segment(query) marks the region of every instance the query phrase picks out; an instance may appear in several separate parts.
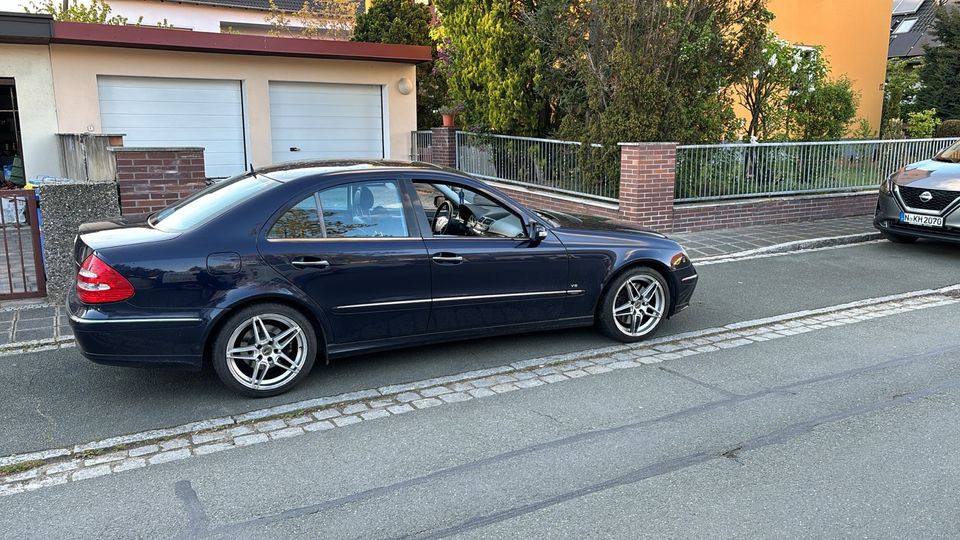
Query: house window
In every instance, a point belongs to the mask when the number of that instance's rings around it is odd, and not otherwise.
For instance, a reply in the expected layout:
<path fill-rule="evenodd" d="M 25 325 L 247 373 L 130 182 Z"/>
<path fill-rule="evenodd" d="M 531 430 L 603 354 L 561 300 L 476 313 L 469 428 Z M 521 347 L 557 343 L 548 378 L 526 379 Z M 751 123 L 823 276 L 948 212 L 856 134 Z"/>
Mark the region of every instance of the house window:
<path fill-rule="evenodd" d="M 17 96 L 13 79 L 0 78 L 0 173 L 0 179 L 20 184 L 24 184 L 23 157 Z"/>
<path fill-rule="evenodd" d="M 892 33 L 895 34 L 900 34 L 909 32 L 913 28 L 917 21 L 917 19 L 905 19 L 899 23 Z"/>

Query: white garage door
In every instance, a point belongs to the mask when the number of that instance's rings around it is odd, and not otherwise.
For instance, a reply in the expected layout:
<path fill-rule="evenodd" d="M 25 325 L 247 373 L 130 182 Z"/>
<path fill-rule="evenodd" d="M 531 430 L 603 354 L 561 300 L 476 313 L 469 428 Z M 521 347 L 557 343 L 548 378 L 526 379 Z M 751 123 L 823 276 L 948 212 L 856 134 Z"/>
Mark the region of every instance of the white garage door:
<path fill-rule="evenodd" d="M 106 133 L 124 133 L 124 145 L 132 147 L 203 147 L 207 177 L 228 177 L 246 169 L 241 81 L 124 77 L 99 77 L 98 82 L 102 129 Z"/>
<path fill-rule="evenodd" d="M 270 82 L 271 127 L 274 163 L 278 163 L 291 160 L 357 158 L 379 159 L 384 157 L 382 97 L 380 86 L 341 84 Z"/>

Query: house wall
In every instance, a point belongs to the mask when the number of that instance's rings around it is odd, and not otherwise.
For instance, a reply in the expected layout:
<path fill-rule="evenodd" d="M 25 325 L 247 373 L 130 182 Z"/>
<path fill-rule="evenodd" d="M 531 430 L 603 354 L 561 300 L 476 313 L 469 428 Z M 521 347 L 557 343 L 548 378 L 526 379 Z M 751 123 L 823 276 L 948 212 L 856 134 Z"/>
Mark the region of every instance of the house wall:
<path fill-rule="evenodd" d="M 814 46 L 821 45 L 831 66 L 831 76 L 836 79 L 846 74 L 853 82 L 853 87 L 860 95 L 860 103 L 857 118 L 866 118 L 874 130 L 879 130 L 881 118 L 891 15 L 891 6 L 889 0 L 769 0 L 768 7 L 776 16 L 770 27 L 782 38 L 793 44 Z"/>
<path fill-rule="evenodd" d="M 101 132 L 97 79 L 99 75 L 241 80 L 243 84 L 248 155 L 255 167 L 267 166 L 272 162 L 272 150 L 269 97 L 269 81 L 317 82 L 380 85 L 385 88 L 385 123 L 387 155 L 395 159 L 408 159 L 411 132 L 416 129 L 416 94 L 402 95 L 396 87 L 402 77 L 415 82 L 415 65 L 397 63 L 215 54 L 98 47 L 55 44 L 50 47 L 53 72 L 56 83 L 56 103 L 59 114 L 59 132 Z"/>
<path fill-rule="evenodd" d="M 42 175 L 60 176 L 61 172 L 60 156 L 56 136 L 58 130 L 53 78 L 49 51 L 47 45 L 28 45 L 0 44 L 0 77 L 15 79 L 18 102 L 25 173 L 27 179 Z"/>

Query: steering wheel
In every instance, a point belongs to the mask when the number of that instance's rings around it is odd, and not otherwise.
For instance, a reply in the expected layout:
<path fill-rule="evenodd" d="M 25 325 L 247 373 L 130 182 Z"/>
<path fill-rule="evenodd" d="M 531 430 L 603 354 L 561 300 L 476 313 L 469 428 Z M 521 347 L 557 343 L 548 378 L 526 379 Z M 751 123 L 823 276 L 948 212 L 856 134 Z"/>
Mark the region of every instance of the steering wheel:
<path fill-rule="evenodd" d="M 445 234 L 449 226 L 451 220 L 456 218 L 453 205 L 449 200 L 444 200 L 437 208 L 434 216 L 433 225 L 433 230 L 434 234 Z"/>

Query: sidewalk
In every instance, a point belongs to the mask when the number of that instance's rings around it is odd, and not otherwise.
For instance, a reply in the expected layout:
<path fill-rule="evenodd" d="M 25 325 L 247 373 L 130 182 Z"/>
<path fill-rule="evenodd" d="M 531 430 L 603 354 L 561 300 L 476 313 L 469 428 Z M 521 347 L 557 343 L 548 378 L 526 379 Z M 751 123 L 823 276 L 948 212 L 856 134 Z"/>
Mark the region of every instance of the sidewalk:
<path fill-rule="evenodd" d="M 725 257 L 757 250 L 784 251 L 859 242 L 879 238 L 879 233 L 873 228 L 871 215 L 859 216 L 807 222 L 756 226 L 734 229 L 716 230 L 668 235 L 687 249 L 690 256 L 695 262 L 699 260 Z"/>

